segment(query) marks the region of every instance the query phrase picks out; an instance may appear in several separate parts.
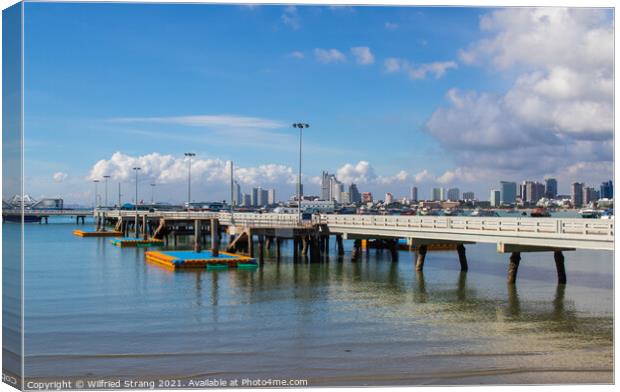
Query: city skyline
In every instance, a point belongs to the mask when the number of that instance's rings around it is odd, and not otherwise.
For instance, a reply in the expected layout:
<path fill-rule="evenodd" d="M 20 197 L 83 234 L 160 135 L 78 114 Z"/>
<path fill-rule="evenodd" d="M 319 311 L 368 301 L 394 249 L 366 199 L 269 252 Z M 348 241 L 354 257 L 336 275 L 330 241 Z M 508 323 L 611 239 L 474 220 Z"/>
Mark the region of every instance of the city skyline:
<path fill-rule="evenodd" d="M 140 166 L 141 199 L 150 200 L 150 183 L 155 183 L 156 198 L 162 201 L 181 201 L 178 190 L 187 180 L 185 151 L 196 152 L 192 170 L 194 199 L 228 200 L 230 189 L 227 161 L 234 160 L 236 180 L 245 187 L 275 188 L 283 200 L 295 193 L 299 139 L 291 124 L 301 120 L 312 125 L 304 134 L 303 173 L 306 194 L 320 195 L 321 172 L 328 167 L 346 187 L 351 183 L 376 195 L 408 195 L 413 184 L 422 198 L 439 186 L 487 196 L 498 180 L 558 178 L 561 193 L 568 194 L 573 181 L 595 186 L 613 177 L 613 62 L 612 11 L 604 9 L 527 8 L 246 6 L 229 5 L 61 4 L 27 3 L 25 17 L 26 52 L 25 89 L 25 190 L 36 198 L 61 196 L 69 203 L 87 204 L 94 198 L 92 180 L 109 175 L 112 183 L 122 182 L 129 196 L 133 167 Z M 540 43 L 537 48 L 506 44 L 508 38 L 513 43 L 529 39 Z M 586 39 L 596 35 L 596 46 Z"/>

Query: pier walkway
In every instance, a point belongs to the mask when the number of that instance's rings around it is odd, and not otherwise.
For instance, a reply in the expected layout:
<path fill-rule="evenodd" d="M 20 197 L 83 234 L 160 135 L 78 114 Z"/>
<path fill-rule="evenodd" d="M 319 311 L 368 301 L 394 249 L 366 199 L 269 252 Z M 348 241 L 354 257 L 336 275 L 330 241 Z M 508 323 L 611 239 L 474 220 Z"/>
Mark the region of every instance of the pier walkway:
<path fill-rule="evenodd" d="M 278 257 L 281 240 L 292 239 L 294 243 L 294 257 L 305 256 L 310 251 L 311 260 L 316 260 L 329 251 L 329 236 L 335 236 L 339 256 L 344 254 L 342 240 L 347 239 L 354 241 L 351 258 L 355 262 L 361 255 L 361 240 L 375 240 L 391 251 L 393 260 L 398 258 L 398 239 L 406 239 L 417 251 L 416 270 L 422 270 L 428 246 L 432 244 L 456 244 L 462 271 L 468 268 L 464 245 L 476 243 L 495 243 L 499 253 L 510 253 L 508 281 L 514 283 L 522 252 L 553 252 L 560 283 L 566 282 L 563 252 L 578 249 L 603 250 L 614 250 L 614 220 L 561 218 L 503 217 L 354 215 L 316 214 L 310 219 L 300 221 L 297 214 L 185 211 L 158 211 L 154 212 L 105 210 L 95 210 L 94 215 L 99 228 L 106 223 L 116 224 L 116 228 L 127 235 L 131 228 L 135 233 L 164 239 L 171 234 L 176 241 L 176 235 L 194 235 L 197 250 L 206 240 L 206 233 L 211 235 L 212 250 L 216 252 L 223 232 L 229 234 L 228 250 L 244 251 L 250 255 L 254 253 L 254 236 L 258 238 L 259 261 L 263 250 L 275 242 Z"/>

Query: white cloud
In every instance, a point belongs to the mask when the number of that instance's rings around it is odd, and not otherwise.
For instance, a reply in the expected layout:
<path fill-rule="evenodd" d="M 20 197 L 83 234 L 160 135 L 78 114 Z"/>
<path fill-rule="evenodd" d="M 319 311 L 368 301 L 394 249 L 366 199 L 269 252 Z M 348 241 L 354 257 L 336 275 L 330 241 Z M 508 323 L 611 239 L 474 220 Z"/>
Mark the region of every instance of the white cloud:
<path fill-rule="evenodd" d="M 427 131 L 436 138 L 445 149 L 454 154 L 464 173 L 486 170 L 522 178 L 550 173 L 566 180 L 586 180 L 599 175 L 610 176 L 613 164 L 613 26 L 609 11 L 589 9 L 538 8 L 512 8 L 493 12 L 481 18 L 481 29 L 491 35 L 471 45 L 460 53 L 461 61 L 472 64 L 482 64 L 489 62 L 499 69 L 521 72 L 505 95 L 452 89 L 446 93 L 449 106 L 437 108 L 426 124 Z M 598 173 L 576 172 L 572 167 L 597 167 Z M 449 173 L 442 178 L 449 179 Z"/>
<path fill-rule="evenodd" d="M 417 65 L 413 64 L 406 60 L 397 58 L 387 58 L 384 62 L 384 68 L 387 73 L 404 72 L 413 80 L 425 79 L 429 75 L 431 75 L 438 79 L 444 76 L 449 69 L 455 69 L 459 67 L 455 61 L 441 61 L 421 64 Z"/>
<path fill-rule="evenodd" d="M 373 64 L 375 59 L 369 47 L 351 47 L 351 52 L 355 58 L 357 63 L 363 65 L 368 65 Z"/>
<path fill-rule="evenodd" d="M 52 177 L 55 182 L 62 182 L 67 179 L 68 175 L 67 173 L 61 172 L 55 172 Z"/>
<path fill-rule="evenodd" d="M 320 62 L 325 63 L 342 62 L 346 62 L 346 57 L 343 53 L 336 49 L 329 49 L 316 48 L 314 51 L 315 58 Z"/>
<path fill-rule="evenodd" d="M 284 128 L 288 125 L 275 120 L 244 116 L 234 115 L 195 115 L 191 116 L 152 117 L 137 117 L 115 118 L 111 119 L 110 122 L 121 123 L 149 123 L 170 124 L 188 126 L 227 128 L 247 128 L 270 129 Z"/>
<path fill-rule="evenodd" d="M 146 178 L 161 184 L 170 184 L 183 183 L 187 180 L 189 160 L 185 157 L 177 157 L 167 154 L 152 153 L 141 156 L 132 156 L 117 152 L 108 159 L 99 160 L 91 169 L 88 178 L 89 180 L 100 179 L 105 175 L 110 175 L 113 181 L 125 181 L 132 180 L 135 174 L 132 167 L 140 167 L 139 178 Z M 236 180 L 243 184 L 252 185 L 285 184 L 295 184 L 296 176 L 293 168 L 283 165 L 267 164 L 253 167 L 235 167 L 234 173 Z M 227 183 L 229 180 L 230 162 L 215 158 L 205 158 L 195 157 L 192 161 L 192 177 L 196 182 L 219 183 Z"/>
<path fill-rule="evenodd" d="M 289 52 L 288 57 L 299 59 L 303 59 L 305 56 L 303 52 L 299 51 L 294 51 L 290 53 Z"/>
<path fill-rule="evenodd" d="M 281 16 L 281 19 L 284 24 L 290 27 L 295 30 L 299 29 L 301 26 L 301 20 L 295 6 L 289 5 L 284 10 Z"/>
<path fill-rule="evenodd" d="M 390 22 L 385 22 L 384 27 L 388 30 L 395 30 L 399 28 L 399 24 L 398 23 Z"/>

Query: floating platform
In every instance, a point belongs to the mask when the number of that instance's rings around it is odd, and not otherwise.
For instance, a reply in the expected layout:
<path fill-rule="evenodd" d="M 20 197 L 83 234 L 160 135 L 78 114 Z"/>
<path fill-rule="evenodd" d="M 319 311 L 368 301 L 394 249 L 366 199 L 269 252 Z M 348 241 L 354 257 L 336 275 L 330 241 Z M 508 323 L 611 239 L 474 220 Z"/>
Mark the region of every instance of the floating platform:
<path fill-rule="evenodd" d="M 256 260 L 251 257 L 220 251 L 218 257 L 214 257 L 211 251 L 205 250 L 200 252 L 188 251 L 149 251 L 145 252 L 146 260 L 153 263 L 163 266 L 169 269 L 197 269 L 218 270 L 231 268 L 246 269 L 253 269 L 257 268 Z"/>
<path fill-rule="evenodd" d="M 117 237 L 122 236 L 122 232 L 116 231 L 91 231 L 93 232 L 79 230 L 75 230 L 74 229 L 73 234 L 80 237 Z"/>
<path fill-rule="evenodd" d="M 120 247 L 143 247 L 160 246 L 164 246 L 164 241 L 159 239 L 152 238 L 150 239 L 146 239 L 127 237 L 121 237 L 119 238 L 115 238 L 110 241 L 113 245 Z"/>

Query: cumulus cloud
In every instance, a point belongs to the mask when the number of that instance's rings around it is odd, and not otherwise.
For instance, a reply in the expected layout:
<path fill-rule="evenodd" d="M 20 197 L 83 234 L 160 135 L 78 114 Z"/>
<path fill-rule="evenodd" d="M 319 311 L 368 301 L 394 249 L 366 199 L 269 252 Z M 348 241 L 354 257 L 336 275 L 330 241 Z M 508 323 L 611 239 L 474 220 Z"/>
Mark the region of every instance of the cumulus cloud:
<path fill-rule="evenodd" d="M 284 10 L 281 16 L 281 21 L 286 25 L 290 27 L 295 30 L 298 30 L 301 26 L 301 20 L 296 7 L 289 4 Z"/>
<path fill-rule="evenodd" d="M 369 47 L 355 47 L 351 48 L 351 52 L 355 58 L 357 63 L 363 65 L 368 65 L 373 64 L 375 59 Z"/>
<path fill-rule="evenodd" d="M 415 80 L 424 79 L 429 75 L 431 75 L 438 79 L 444 76 L 449 69 L 455 69 L 459 67 L 455 61 L 442 61 L 420 64 L 419 65 L 413 64 L 406 60 L 397 58 L 387 58 L 384 62 L 384 70 L 389 73 L 402 72 L 406 73 L 410 79 Z"/>
<path fill-rule="evenodd" d="M 314 53 L 315 57 L 319 62 L 323 63 L 346 62 L 346 57 L 343 53 L 336 49 L 329 49 L 315 48 Z"/>
<path fill-rule="evenodd" d="M 62 182 L 67 179 L 68 175 L 67 173 L 61 172 L 56 172 L 52 175 L 53 181 L 58 182 Z"/>
<path fill-rule="evenodd" d="M 132 167 L 140 167 L 139 176 L 163 184 L 183 183 L 187 180 L 189 160 L 185 157 L 177 157 L 167 154 L 152 153 L 140 156 L 131 156 L 117 151 L 108 159 L 103 159 L 95 163 L 88 176 L 88 180 L 101 179 L 105 175 L 110 175 L 113 181 L 127 181 L 133 179 L 135 175 Z M 243 184 L 250 185 L 293 184 L 297 181 L 293 168 L 284 165 L 266 164 L 253 167 L 236 167 L 234 172 L 236 180 Z M 225 183 L 229 182 L 230 162 L 215 158 L 204 158 L 194 157 L 192 161 L 192 177 L 196 182 L 217 183 Z"/>
<path fill-rule="evenodd" d="M 414 183 L 435 183 L 439 180 L 427 170 L 425 169 L 414 175 L 411 174 L 405 170 L 401 170 L 392 175 L 378 175 L 370 162 L 364 160 L 356 163 L 357 164 L 346 163 L 337 170 L 336 177 L 342 182 L 346 184 L 355 183 L 359 185 L 406 185 Z"/>
<path fill-rule="evenodd" d="M 461 171 L 460 176 L 489 168 L 498 173 L 520 177 L 550 174 L 572 180 L 586 180 L 594 175 L 583 172 L 584 178 L 570 177 L 581 174 L 570 167 L 596 167 L 606 178 L 612 171 L 613 149 L 613 26 L 609 11 L 590 9 L 536 8 L 514 8 L 491 12 L 482 18 L 480 24 L 481 30 L 488 35 L 460 52 L 460 61 L 470 64 L 491 64 L 499 70 L 518 74 L 511 87 L 503 94 L 451 89 L 446 94 L 447 105 L 437 108 L 426 123 L 426 129 L 445 149 L 454 154 Z M 450 180 L 451 174 L 447 173 L 439 179 Z"/>

